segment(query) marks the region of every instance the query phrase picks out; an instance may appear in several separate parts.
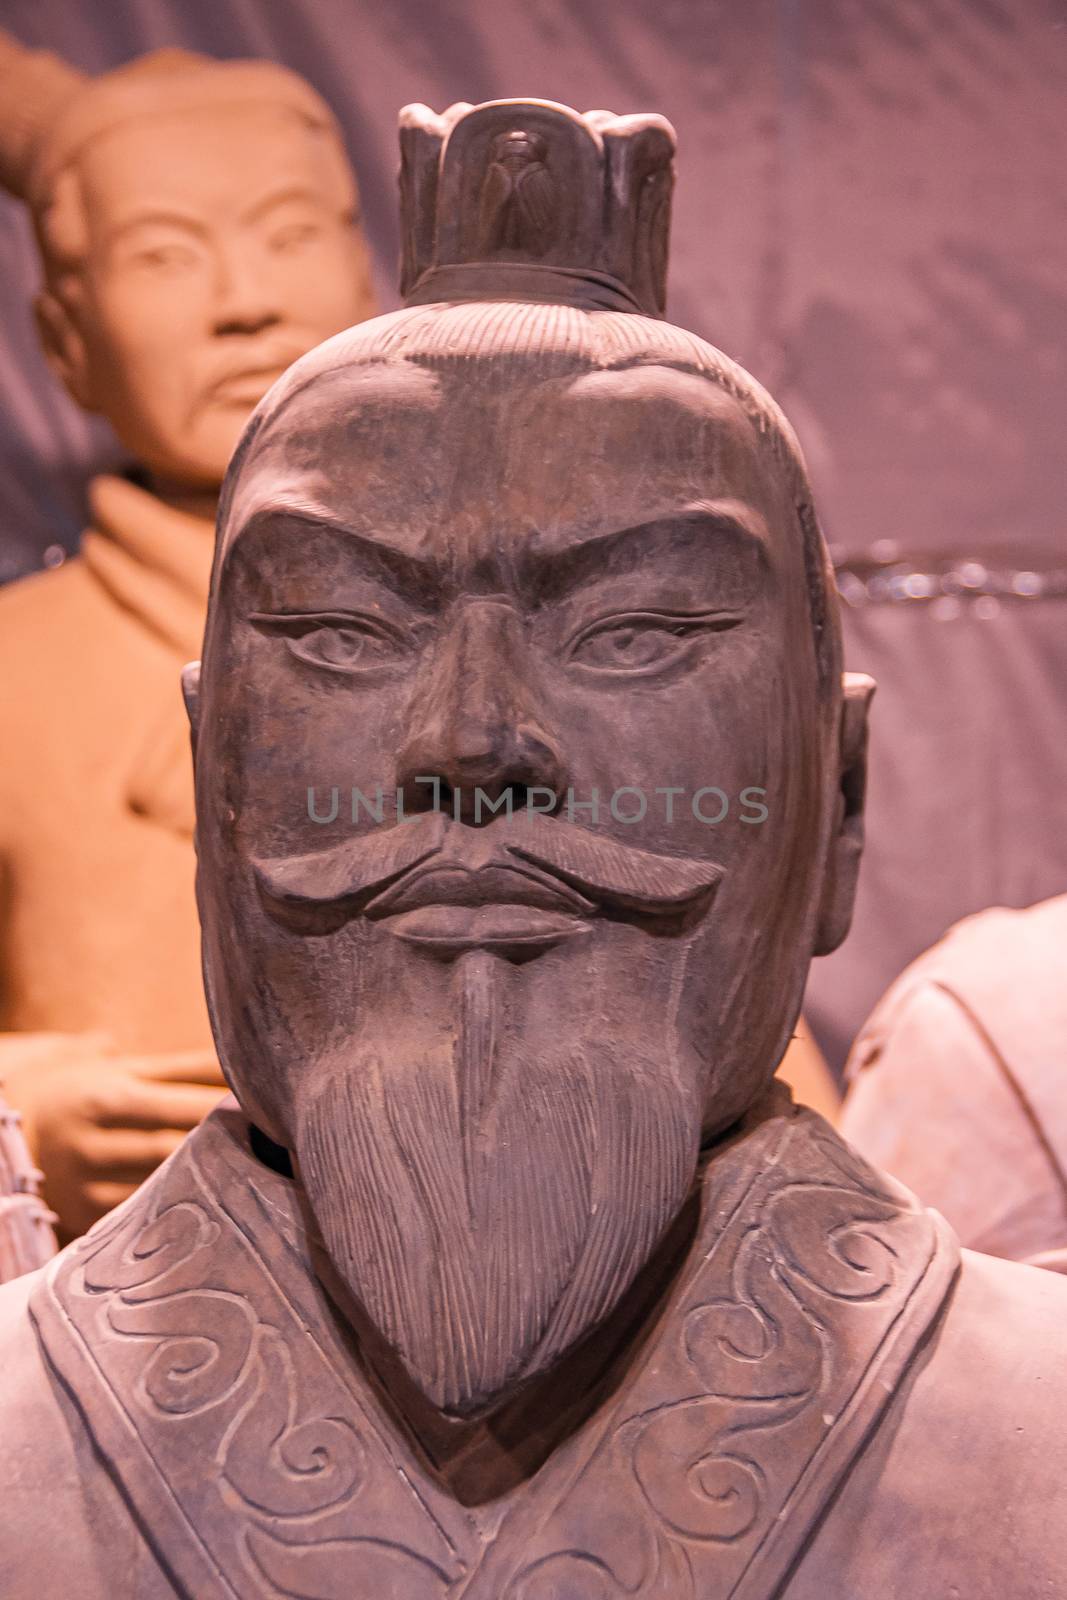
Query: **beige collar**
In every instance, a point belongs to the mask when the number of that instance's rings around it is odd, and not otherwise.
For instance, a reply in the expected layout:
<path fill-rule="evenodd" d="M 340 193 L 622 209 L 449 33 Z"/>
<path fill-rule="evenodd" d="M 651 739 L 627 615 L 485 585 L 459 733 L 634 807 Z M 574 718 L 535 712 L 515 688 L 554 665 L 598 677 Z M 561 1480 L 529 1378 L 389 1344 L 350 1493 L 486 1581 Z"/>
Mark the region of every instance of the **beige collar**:
<path fill-rule="evenodd" d="M 123 478 L 102 475 L 91 482 L 89 496 L 94 526 L 83 536 L 82 551 L 85 564 L 115 602 L 187 661 L 200 654 L 213 553 L 214 529 L 211 520 L 170 507 L 155 495 Z"/>

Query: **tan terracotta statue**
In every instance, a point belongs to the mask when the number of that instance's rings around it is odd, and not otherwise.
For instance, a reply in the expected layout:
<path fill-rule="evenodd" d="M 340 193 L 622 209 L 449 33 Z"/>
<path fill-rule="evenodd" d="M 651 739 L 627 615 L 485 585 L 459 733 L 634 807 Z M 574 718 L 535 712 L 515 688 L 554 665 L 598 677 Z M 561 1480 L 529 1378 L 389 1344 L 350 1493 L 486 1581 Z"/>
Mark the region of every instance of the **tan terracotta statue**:
<path fill-rule="evenodd" d="M 224 487 L 202 665 L 184 676 L 196 747 L 199 905 L 215 1041 L 233 1092 L 126 1205 L 44 1269 L 0 1290 L 0 1562 L 7 1600 L 256 1600 L 265 1595 L 338 1600 L 897 1600 L 906 1595 L 1031 1600 L 1066 1589 L 1067 1284 L 1055 1275 L 961 1251 L 947 1226 L 773 1084 L 813 957 L 846 934 L 860 850 L 868 679 L 842 676 L 836 596 L 798 445 L 775 404 L 739 367 L 662 318 L 674 139 L 665 121 L 515 101 L 403 114 L 404 309 L 343 334 L 299 362 L 259 405 Z"/>
<path fill-rule="evenodd" d="M 353 178 L 332 115 L 303 79 L 266 62 L 225 63 L 167 50 L 89 81 L 58 61 L 0 40 L 0 181 L 31 205 L 45 272 L 36 313 L 47 357 L 77 402 L 106 416 L 145 471 L 140 483 L 102 476 L 90 488 L 93 521 L 80 558 L 0 592 L 0 869 L 5 891 L 0 916 L 0 1065 L 67 1234 L 79 1232 L 139 1182 L 217 1100 L 221 1082 L 203 1002 L 193 887 L 191 766 L 175 673 L 200 647 L 211 559 L 215 499 L 230 453 L 254 404 L 291 360 L 373 310 Z"/>
<path fill-rule="evenodd" d="M 1067 894 L 1023 910 L 993 909 L 964 920 L 906 970 L 884 997 L 859 1035 L 849 1060 L 850 1087 L 841 1128 L 859 1149 L 903 1180 L 947 1218 L 965 1244 L 987 1253 L 1067 1272 Z"/>

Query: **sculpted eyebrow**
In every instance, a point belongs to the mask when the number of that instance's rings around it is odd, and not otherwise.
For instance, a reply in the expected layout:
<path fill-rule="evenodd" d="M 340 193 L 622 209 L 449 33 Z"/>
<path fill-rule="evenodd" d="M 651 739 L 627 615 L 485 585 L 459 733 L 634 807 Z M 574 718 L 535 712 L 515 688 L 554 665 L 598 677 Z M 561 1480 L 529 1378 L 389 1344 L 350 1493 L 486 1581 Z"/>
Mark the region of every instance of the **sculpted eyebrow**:
<path fill-rule="evenodd" d="M 442 575 L 435 561 L 417 556 L 381 538 L 360 532 L 339 522 L 285 508 L 281 510 L 264 509 L 254 514 L 240 531 L 237 542 L 247 550 L 253 544 L 273 545 L 283 550 L 297 547 L 304 553 L 314 546 L 327 543 L 342 554 L 346 564 L 358 564 L 365 574 L 391 588 L 400 598 L 416 604 L 432 602 L 442 588 Z"/>
<path fill-rule="evenodd" d="M 179 212 L 173 212 L 162 210 L 154 210 L 140 213 L 116 224 L 108 233 L 107 240 L 112 243 L 143 228 L 158 227 L 163 226 L 175 228 L 198 237 L 204 236 L 207 230 L 203 223 L 194 218 Z"/>
<path fill-rule="evenodd" d="M 749 554 L 761 567 L 767 558 L 764 539 L 754 528 L 727 512 L 697 507 L 620 529 L 597 532 L 558 549 L 528 550 L 522 561 L 524 584 L 539 601 L 552 601 L 592 580 L 640 569 L 653 552 L 672 547 L 689 552 L 697 545 L 703 546 L 703 554 L 710 555 L 715 538 L 727 541 L 732 553 Z"/>
<path fill-rule="evenodd" d="M 277 189 L 255 201 L 242 214 L 242 221 L 256 221 L 283 204 L 294 202 L 306 202 L 322 207 L 323 197 L 308 185 L 292 184 Z"/>

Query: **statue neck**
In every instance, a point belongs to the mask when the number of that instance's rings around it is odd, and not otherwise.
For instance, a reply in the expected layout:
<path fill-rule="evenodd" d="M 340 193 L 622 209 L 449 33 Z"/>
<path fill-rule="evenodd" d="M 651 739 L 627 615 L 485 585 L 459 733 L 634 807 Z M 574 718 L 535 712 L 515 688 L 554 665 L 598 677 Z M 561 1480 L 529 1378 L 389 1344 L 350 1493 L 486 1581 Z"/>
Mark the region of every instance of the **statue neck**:
<path fill-rule="evenodd" d="M 165 505 L 177 512 L 209 522 L 213 524 L 216 518 L 220 488 L 188 485 L 147 475 L 144 486 Z"/>

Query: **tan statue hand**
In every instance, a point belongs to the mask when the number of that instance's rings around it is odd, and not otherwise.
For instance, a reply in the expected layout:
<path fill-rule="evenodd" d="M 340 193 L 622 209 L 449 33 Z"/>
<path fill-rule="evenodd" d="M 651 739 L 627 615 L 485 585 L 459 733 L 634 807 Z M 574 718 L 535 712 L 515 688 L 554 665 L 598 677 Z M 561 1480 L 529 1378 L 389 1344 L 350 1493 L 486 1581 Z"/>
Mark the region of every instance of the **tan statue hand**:
<path fill-rule="evenodd" d="M 217 1103 L 225 1086 L 215 1054 L 209 1050 L 133 1056 L 119 1055 L 105 1034 L 9 1035 L 0 1042 L 0 1075 L 5 1079 L 11 1104 L 21 1112 L 30 1149 L 45 1175 L 44 1190 L 49 1205 L 57 1212 L 65 1239 L 76 1236 L 133 1192 Z"/>

